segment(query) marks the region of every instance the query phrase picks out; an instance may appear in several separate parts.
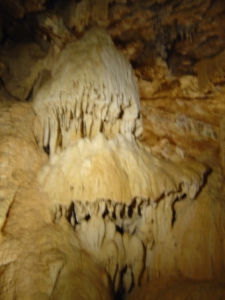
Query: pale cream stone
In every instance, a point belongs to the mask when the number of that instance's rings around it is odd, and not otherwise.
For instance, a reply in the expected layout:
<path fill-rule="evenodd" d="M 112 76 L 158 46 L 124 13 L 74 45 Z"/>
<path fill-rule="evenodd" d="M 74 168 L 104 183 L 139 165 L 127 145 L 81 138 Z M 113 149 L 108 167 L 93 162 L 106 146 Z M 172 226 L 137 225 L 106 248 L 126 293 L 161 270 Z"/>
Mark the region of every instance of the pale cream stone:
<path fill-rule="evenodd" d="M 81 138 L 93 136 L 98 132 L 102 131 L 105 135 L 110 137 L 116 135 L 120 131 L 125 135 L 135 134 L 137 138 L 140 136 L 141 130 L 140 131 L 141 122 L 137 123 L 140 118 L 140 104 L 138 90 L 131 66 L 122 54 L 115 47 L 110 37 L 105 30 L 98 28 L 93 28 L 78 42 L 73 42 L 69 43 L 57 58 L 54 66 L 51 71 L 51 77 L 39 88 L 34 97 L 34 109 L 39 119 L 44 134 L 43 143 L 45 147 L 49 145 L 51 154 L 54 154 L 59 146 L 62 146 L 62 150 L 67 148 L 68 144 Z M 75 132 L 73 122 L 81 122 L 80 130 Z M 113 124 L 118 120 L 122 121 L 116 126 Z M 62 140 L 60 145 L 59 134 Z"/>
<path fill-rule="evenodd" d="M 139 197 L 155 202 L 166 194 L 173 193 L 175 199 L 178 192 L 189 193 L 193 199 L 203 183 L 204 174 L 207 170 L 204 166 L 196 162 L 189 160 L 179 160 L 176 164 L 169 161 L 156 158 L 152 154 L 140 149 L 134 141 L 130 142 L 120 134 L 114 140 L 107 140 L 100 132 L 93 140 L 83 139 L 68 148 L 63 152 L 51 157 L 49 163 L 45 165 L 38 175 L 38 180 L 45 190 L 54 201 L 69 205 L 73 200 L 82 201 L 94 202 L 100 199 L 109 199 L 116 203 L 123 203 L 130 205 L 134 198 Z M 57 182 L 57 190 L 55 185 Z"/>

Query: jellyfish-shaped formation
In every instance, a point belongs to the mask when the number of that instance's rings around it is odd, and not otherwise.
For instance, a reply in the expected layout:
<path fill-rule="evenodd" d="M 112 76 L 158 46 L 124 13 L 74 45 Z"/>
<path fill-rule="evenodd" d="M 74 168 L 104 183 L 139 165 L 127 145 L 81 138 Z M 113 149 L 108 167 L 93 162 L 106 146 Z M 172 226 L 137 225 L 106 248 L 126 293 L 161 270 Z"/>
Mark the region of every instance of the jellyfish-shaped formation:
<path fill-rule="evenodd" d="M 156 214 L 158 202 L 165 201 L 165 209 L 172 211 L 171 207 L 175 201 L 186 195 L 193 200 L 203 184 L 204 176 L 207 170 L 202 164 L 188 160 L 182 160 L 175 162 L 155 157 L 137 139 L 142 135 L 139 94 L 131 66 L 122 54 L 116 49 L 106 31 L 96 27 L 86 34 L 80 41 L 69 44 L 62 52 L 52 72 L 51 77 L 39 90 L 34 99 L 34 109 L 41 125 L 41 133 L 38 138 L 41 146 L 50 147 L 50 155 L 48 163 L 38 172 L 38 180 L 53 202 L 55 223 L 61 207 L 67 208 L 69 220 L 80 239 L 84 248 L 92 255 L 103 263 L 114 284 L 115 291 L 119 289 L 122 285 L 125 291 L 129 292 L 133 284 L 138 285 L 145 269 L 149 264 L 147 251 L 154 246 L 156 231 L 152 226 Z"/>

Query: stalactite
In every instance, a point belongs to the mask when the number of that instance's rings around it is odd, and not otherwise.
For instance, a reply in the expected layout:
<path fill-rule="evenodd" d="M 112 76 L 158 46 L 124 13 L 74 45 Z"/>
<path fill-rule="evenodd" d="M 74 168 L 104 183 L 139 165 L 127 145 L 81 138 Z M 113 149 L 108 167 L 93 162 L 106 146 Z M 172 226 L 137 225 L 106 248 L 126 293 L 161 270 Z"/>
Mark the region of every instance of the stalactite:
<path fill-rule="evenodd" d="M 39 119 L 43 132 L 39 138 L 40 144 L 46 147 L 50 146 L 50 153 L 65 149 L 70 142 L 75 142 L 82 137 L 94 137 L 98 132 L 102 132 L 108 137 L 112 137 L 118 133 L 125 134 L 129 139 L 133 134 L 138 138 L 142 132 L 142 127 L 140 115 L 140 104 L 137 84 L 131 66 L 122 54 L 115 47 L 110 37 L 104 29 L 94 28 L 87 33 L 79 42 L 71 43 L 67 45 L 60 55 L 56 64 L 51 72 L 51 77 L 39 89 L 34 98 L 34 109 Z"/>

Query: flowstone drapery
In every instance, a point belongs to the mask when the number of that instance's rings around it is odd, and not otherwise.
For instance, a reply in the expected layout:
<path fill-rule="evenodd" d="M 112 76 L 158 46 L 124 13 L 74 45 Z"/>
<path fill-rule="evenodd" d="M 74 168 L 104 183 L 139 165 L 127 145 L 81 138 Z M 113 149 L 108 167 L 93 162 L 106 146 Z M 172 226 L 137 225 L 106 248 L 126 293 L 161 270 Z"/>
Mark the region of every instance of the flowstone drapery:
<path fill-rule="evenodd" d="M 81 241 L 83 247 L 94 257 L 102 263 L 110 276 L 116 291 L 122 287 L 126 292 L 130 291 L 132 285 L 139 286 L 142 275 L 151 263 L 148 253 L 157 241 L 157 235 L 160 230 L 152 223 L 156 222 L 165 230 L 169 230 L 174 220 L 173 203 L 186 195 L 191 199 L 195 198 L 204 182 L 204 176 L 207 170 L 203 165 L 186 159 L 173 162 L 155 157 L 138 140 L 142 132 L 139 97 L 136 82 L 130 65 L 123 56 L 114 46 L 109 36 L 103 29 L 95 28 L 88 33 L 78 42 L 71 43 L 62 51 L 57 62 L 52 71 L 50 80 L 40 87 L 35 97 L 33 106 L 37 116 L 36 122 L 40 124 L 41 134 L 36 131 L 40 146 L 49 147 L 50 151 L 49 161 L 39 172 L 37 177 L 40 184 L 52 200 L 53 220 L 57 223 L 62 211 L 65 210 L 67 217 Z M 163 202 L 167 203 L 157 217 L 157 204 Z"/>
<path fill-rule="evenodd" d="M 103 29 L 93 29 L 80 40 L 67 45 L 58 58 L 57 62 L 51 72 L 51 79 L 43 84 L 39 90 L 34 100 L 34 109 L 38 116 L 41 124 L 42 133 L 39 137 L 39 142 L 46 147 L 49 145 L 51 153 L 66 149 L 70 142 L 75 142 L 81 138 L 94 136 L 99 132 L 103 132 L 105 136 L 112 137 L 119 133 L 121 133 L 129 138 L 133 135 L 139 137 L 142 132 L 142 126 L 140 116 L 140 106 L 138 90 L 133 73 L 132 69 L 129 63 L 120 52 L 116 50 L 111 39 Z M 40 135 L 39 131 L 36 135 Z"/>

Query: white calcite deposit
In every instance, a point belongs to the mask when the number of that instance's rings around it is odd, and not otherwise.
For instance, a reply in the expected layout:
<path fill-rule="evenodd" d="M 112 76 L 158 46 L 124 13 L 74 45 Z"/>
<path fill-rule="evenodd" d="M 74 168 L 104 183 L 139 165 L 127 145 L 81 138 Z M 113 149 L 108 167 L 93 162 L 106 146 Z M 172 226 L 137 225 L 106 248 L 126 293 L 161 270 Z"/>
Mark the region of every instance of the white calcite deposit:
<path fill-rule="evenodd" d="M 164 210 L 168 210 L 172 214 L 174 202 L 186 195 L 191 199 L 195 198 L 204 182 L 204 178 L 207 168 L 201 164 L 188 160 L 171 161 L 157 158 L 138 141 L 142 131 L 139 96 L 137 87 L 131 66 L 121 53 L 117 51 L 105 30 L 95 28 L 85 35 L 79 42 L 71 43 L 64 49 L 51 73 L 51 77 L 40 89 L 37 93 L 34 100 L 34 109 L 41 125 L 40 145 L 51 149 L 49 160 L 38 173 L 38 181 L 44 190 L 52 200 L 53 221 L 57 224 L 60 219 L 62 211 L 66 211 L 66 215 L 68 220 L 81 240 L 82 247 L 103 264 L 113 283 L 115 291 L 122 287 L 128 293 L 133 285 L 138 286 L 142 275 L 146 267 L 150 264 L 148 252 L 154 245 L 156 232 L 152 223 L 158 203 L 164 201 L 166 204 Z"/>
<path fill-rule="evenodd" d="M 40 144 L 50 148 L 50 153 L 55 153 L 61 149 L 64 150 L 70 142 L 74 142 L 85 137 L 93 137 L 99 132 L 103 132 L 106 137 L 113 137 L 115 134 L 120 133 L 129 138 L 133 134 L 137 137 L 141 136 L 142 130 L 140 115 L 140 104 L 138 90 L 131 66 L 122 54 L 115 47 L 109 35 L 102 29 L 93 29 L 77 42 L 68 44 L 62 52 L 51 72 L 51 78 L 41 86 L 34 99 L 34 109 L 39 119 L 43 133 L 38 132 Z"/>

